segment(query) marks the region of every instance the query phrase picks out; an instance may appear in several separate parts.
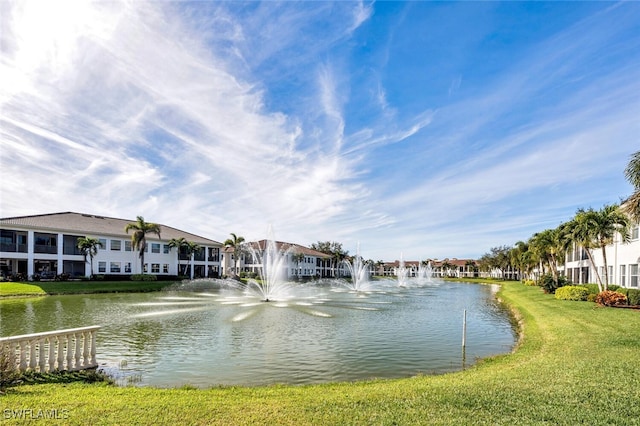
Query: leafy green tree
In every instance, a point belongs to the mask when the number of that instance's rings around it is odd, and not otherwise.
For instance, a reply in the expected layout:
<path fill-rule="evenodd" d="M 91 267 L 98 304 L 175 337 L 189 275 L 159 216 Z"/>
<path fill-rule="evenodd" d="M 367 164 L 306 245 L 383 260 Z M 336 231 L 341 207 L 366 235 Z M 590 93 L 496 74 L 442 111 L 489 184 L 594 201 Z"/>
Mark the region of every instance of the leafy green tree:
<path fill-rule="evenodd" d="M 146 222 L 142 216 L 137 216 L 137 221 L 134 223 L 130 223 L 125 226 L 125 232 L 133 231 L 131 240 L 134 249 L 138 250 L 141 263 L 141 273 L 144 274 L 144 255 L 147 245 L 146 238 L 147 234 L 155 234 L 160 238 L 161 229 L 160 225 L 154 223 Z"/>
<path fill-rule="evenodd" d="M 236 278 L 238 276 L 239 262 L 241 253 L 243 248 L 243 244 L 245 243 L 245 238 L 241 236 L 236 235 L 235 233 L 231 233 L 231 238 L 227 239 L 223 244 L 225 248 L 229 249 L 230 247 L 233 251 L 234 261 L 234 268 L 233 273 Z"/>
<path fill-rule="evenodd" d="M 93 260 L 94 256 L 98 253 L 98 248 L 103 248 L 103 244 L 101 243 L 99 239 L 86 236 L 84 237 L 79 237 L 77 240 L 77 246 L 83 254 L 85 263 L 87 263 L 87 256 L 90 260 L 90 277 L 94 276 L 93 275 Z"/>
<path fill-rule="evenodd" d="M 327 254 L 331 256 L 331 268 L 337 272 L 338 265 L 344 260 L 348 257 L 348 251 L 343 250 L 341 243 L 328 241 L 320 242 L 311 244 L 310 248 L 317 251 Z"/>

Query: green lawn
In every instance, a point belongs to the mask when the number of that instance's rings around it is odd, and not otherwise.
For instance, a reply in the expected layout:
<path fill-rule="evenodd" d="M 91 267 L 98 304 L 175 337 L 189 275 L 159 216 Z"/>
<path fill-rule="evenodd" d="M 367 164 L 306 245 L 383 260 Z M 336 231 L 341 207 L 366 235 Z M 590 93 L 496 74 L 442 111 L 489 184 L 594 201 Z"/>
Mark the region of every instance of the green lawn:
<path fill-rule="evenodd" d="M 0 282 L 0 298 L 4 296 L 25 296 L 55 294 L 70 294 L 93 293 L 118 292 L 137 292 L 158 291 L 175 283 L 168 281 L 66 281 L 58 282 L 52 281 L 50 282 L 34 282 L 26 283 Z"/>
<path fill-rule="evenodd" d="M 495 425 L 534 424 L 640 425 L 640 311 L 598 307 L 592 303 L 560 301 L 542 293 L 538 287 L 528 287 L 516 282 L 504 283 L 499 296 L 516 310 L 521 321 L 524 337 L 515 353 L 487 359 L 466 371 L 438 376 L 422 376 L 405 379 L 304 386 L 275 386 L 252 388 L 231 387 L 205 390 L 187 389 L 119 388 L 104 384 L 30 385 L 10 389 L 7 395 L 0 397 L 0 406 L 6 409 L 56 410 L 70 424 L 222 424 L 283 424 L 352 425 L 480 424 Z"/>

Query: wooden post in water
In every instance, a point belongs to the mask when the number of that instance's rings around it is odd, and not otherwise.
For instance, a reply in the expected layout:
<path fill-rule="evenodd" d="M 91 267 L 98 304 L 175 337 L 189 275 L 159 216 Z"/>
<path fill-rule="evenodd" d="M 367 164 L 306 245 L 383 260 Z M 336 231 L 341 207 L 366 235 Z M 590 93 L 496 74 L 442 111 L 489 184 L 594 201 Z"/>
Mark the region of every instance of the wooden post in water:
<path fill-rule="evenodd" d="M 462 343 L 462 348 L 464 349 L 466 346 L 466 312 L 467 314 L 466 308 L 463 312 L 463 324 Z"/>

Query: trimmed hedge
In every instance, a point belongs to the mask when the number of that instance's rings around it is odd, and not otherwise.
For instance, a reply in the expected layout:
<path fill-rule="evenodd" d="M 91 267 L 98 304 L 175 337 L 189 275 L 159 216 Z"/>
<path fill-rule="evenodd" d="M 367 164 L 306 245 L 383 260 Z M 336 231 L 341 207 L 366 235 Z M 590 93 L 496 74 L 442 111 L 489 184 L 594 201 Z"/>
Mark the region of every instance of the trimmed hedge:
<path fill-rule="evenodd" d="M 134 281 L 157 281 L 157 277 L 156 275 L 148 274 L 135 274 L 131 276 L 131 280 Z"/>
<path fill-rule="evenodd" d="M 625 295 L 627 297 L 627 301 L 628 305 L 635 306 L 640 306 L 640 289 L 620 288 L 616 291 L 618 292 Z"/>
<path fill-rule="evenodd" d="M 586 301 L 589 294 L 589 290 L 581 286 L 565 286 L 558 288 L 555 292 L 555 298 L 561 300 Z"/>

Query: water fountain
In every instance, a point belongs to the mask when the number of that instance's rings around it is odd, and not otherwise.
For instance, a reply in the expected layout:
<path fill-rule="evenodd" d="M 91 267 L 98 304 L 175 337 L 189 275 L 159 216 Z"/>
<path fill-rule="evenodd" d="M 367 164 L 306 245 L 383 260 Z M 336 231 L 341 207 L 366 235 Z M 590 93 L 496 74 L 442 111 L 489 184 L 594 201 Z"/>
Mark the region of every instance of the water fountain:
<path fill-rule="evenodd" d="M 292 284 L 287 281 L 287 264 L 289 255 L 293 250 L 293 245 L 287 249 L 279 249 L 275 241 L 266 239 L 264 247 L 254 246 L 248 245 L 248 250 L 252 258 L 258 265 L 258 271 L 260 282 L 249 278 L 248 283 L 247 290 L 257 292 L 265 302 L 276 301 L 290 298 Z"/>
<path fill-rule="evenodd" d="M 398 286 L 401 287 L 405 287 L 407 286 L 408 278 L 408 270 L 405 266 L 405 265 L 402 254 L 400 259 L 398 268 L 396 268 L 396 274 L 398 282 Z"/>
<path fill-rule="evenodd" d="M 431 261 L 428 261 L 425 265 L 425 263 L 421 261 L 418 268 L 417 277 L 420 281 L 427 282 L 432 282 L 432 275 L 433 273 L 432 268 Z"/>
<path fill-rule="evenodd" d="M 357 250 L 357 251 L 352 261 L 344 260 L 340 263 L 346 267 L 351 278 L 351 283 L 347 284 L 348 288 L 354 291 L 362 291 L 370 289 L 369 282 L 370 267 L 369 262 L 363 260 L 363 259 L 359 252 L 359 244 Z"/>

